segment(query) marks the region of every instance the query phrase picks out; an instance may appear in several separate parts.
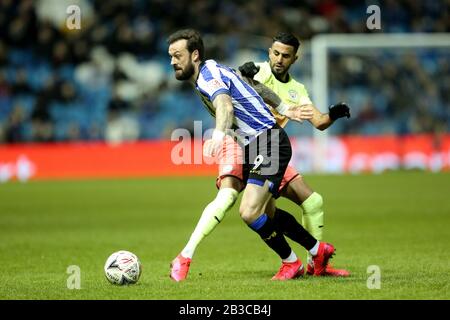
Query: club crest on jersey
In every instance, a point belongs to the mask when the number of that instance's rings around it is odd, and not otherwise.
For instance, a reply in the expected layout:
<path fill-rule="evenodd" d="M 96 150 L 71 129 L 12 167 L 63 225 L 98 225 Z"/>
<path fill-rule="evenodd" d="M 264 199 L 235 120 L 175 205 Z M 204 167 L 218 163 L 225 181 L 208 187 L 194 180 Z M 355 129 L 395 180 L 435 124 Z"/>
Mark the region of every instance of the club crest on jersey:
<path fill-rule="evenodd" d="M 294 90 L 290 90 L 288 91 L 289 97 L 293 100 L 297 100 L 298 94 L 297 95 L 297 91 Z"/>
<path fill-rule="evenodd" d="M 208 80 L 207 84 L 211 90 L 218 90 L 216 89 L 224 88 L 223 84 L 218 80 L 217 79 L 213 79 L 209 81 Z"/>

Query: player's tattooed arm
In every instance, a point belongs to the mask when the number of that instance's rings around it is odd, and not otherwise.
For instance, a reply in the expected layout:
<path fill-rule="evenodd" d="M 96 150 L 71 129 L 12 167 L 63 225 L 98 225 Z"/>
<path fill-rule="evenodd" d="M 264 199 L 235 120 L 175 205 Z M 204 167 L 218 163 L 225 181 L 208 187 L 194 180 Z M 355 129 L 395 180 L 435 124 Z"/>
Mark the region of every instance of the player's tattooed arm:
<path fill-rule="evenodd" d="M 212 138 L 206 141 L 205 142 L 203 148 L 203 154 L 208 157 L 212 157 L 216 155 L 222 144 L 226 133 L 227 129 L 231 128 L 233 119 L 233 110 L 232 101 L 230 96 L 226 94 L 219 94 L 214 98 L 213 103 L 215 110 L 216 123 L 216 127 L 213 132 Z"/>
<path fill-rule="evenodd" d="M 281 98 L 272 90 L 263 84 L 251 78 L 246 77 L 242 77 L 246 82 L 252 86 L 259 95 L 263 98 L 264 102 L 273 108 L 277 108 L 282 102 Z"/>
<path fill-rule="evenodd" d="M 309 120 L 312 116 L 312 109 L 308 106 L 292 106 L 285 104 L 277 94 L 272 90 L 263 84 L 253 79 L 246 77 L 242 78 L 248 83 L 249 83 L 268 105 L 276 110 L 281 114 L 284 115 L 293 120 L 301 122 L 304 120 Z"/>
<path fill-rule="evenodd" d="M 213 101 L 213 106 L 215 107 L 216 119 L 216 129 L 222 132 L 226 132 L 227 129 L 231 128 L 233 120 L 233 110 L 232 101 L 230 96 L 226 94 L 218 94 Z"/>

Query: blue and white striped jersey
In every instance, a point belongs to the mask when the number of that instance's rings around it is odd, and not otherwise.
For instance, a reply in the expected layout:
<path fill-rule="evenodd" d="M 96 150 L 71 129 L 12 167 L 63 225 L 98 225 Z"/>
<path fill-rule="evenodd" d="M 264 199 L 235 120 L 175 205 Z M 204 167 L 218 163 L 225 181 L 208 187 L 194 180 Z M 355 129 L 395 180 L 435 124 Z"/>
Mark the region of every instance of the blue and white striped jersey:
<path fill-rule="evenodd" d="M 229 67 L 219 64 L 213 60 L 208 60 L 201 64 L 198 78 L 196 82 L 196 88 L 202 99 L 203 103 L 211 115 L 215 116 L 215 109 L 212 103 L 216 95 L 223 93 L 227 94 L 231 96 L 234 113 L 234 117 L 233 121 L 235 132 L 243 143 L 246 144 L 254 137 L 263 131 L 274 126 L 276 122 L 274 117 L 262 99 L 252 87 L 243 80 Z"/>

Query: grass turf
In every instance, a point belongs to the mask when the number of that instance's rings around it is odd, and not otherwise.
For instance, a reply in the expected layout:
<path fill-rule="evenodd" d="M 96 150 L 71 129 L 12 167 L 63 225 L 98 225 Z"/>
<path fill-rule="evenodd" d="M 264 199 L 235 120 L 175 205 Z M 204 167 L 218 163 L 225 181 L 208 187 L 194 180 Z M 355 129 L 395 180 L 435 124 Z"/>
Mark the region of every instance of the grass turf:
<path fill-rule="evenodd" d="M 336 246 L 337 254 L 332 261 L 335 266 L 348 268 L 353 274 L 348 278 L 320 278 L 308 277 L 286 282 L 273 282 L 269 279 L 279 268 L 279 260 L 252 231 L 240 221 L 237 204 L 217 229 L 198 248 L 187 282 L 175 283 L 168 278 L 169 263 L 183 247 L 194 227 L 204 207 L 215 195 L 214 178 L 185 178 L 83 181 L 38 181 L 25 184 L 11 183 L 0 185 L 0 247 L 3 269 L 0 275 L 0 299 L 286 299 L 449 299 L 450 267 L 448 249 L 450 241 L 450 175 L 415 172 L 397 172 L 378 175 L 306 176 L 306 182 L 325 197 L 325 239 Z M 121 249 L 130 250 L 139 256 L 143 265 L 143 273 L 138 284 L 124 287 L 110 285 L 103 275 L 103 264 L 110 253 Z M 68 290 L 67 285 L 69 265 L 78 265 L 81 271 L 81 290 Z M 381 289 L 368 289 L 368 267 L 372 265 L 379 266 L 381 273 Z M 282 199 L 277 203 L 300 219 L 302 213 L 292 203 Z M 292 242 L 293 249 L 304 259 L 305 251 Z"/>

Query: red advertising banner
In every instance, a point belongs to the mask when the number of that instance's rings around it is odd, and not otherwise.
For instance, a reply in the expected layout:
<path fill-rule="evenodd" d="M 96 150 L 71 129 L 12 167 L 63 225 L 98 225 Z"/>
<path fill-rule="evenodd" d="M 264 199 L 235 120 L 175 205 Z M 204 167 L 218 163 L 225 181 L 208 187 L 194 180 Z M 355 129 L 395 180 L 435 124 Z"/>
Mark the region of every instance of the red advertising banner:
<path fill-rule="evenodd" d="M 324 148 L 321 171 L 333 173 L 339 173 L 348 172 L 352 173 L 369 172 L 376 173 L 388 170 L 409 169 L 417 169 L 435 171 L 450 170 L 450 135 L 446 134 L 441 136 L 423 135 L 397 136 L 351 136 L 329 137 Z M 314 150 L 321 147 L 311 138 L 293 140 L 293 158 L 291 162 L 302 173 L 315 171 L 317 159 Z"/>
<path fill-rule="evenodd" d="M 85 178 L 171 176 L 217 175 L 216 165 L 204 163 L 201 142 L 188 143 L 167 141 L 147 141 L 111 145 L 104 143 L 65 143 L 0 145 L 0 182 L 13 179 L 26 180 L 30 178 L 37 179 L 72 179 Z M 381 172 L 386 170 L 407 169 L 419 169 L 435 171 L 450 170 L 450 135 L 437 136 L 419 135 L 399 137 L 395 136 L 353 136 L 329 137 L 326 147 L 323 171 L 340 173 L 345 172 Z M 294 151 L 291 163 L 301 172 L 305 173 L 314 171 L 314 150 L 317 146 L 312 138 L 293 138 L 292 142 Z"/>
<path fill-rule="evenodd" d="M 176 153 L 178 142 L 164 141 L 150 141 L 148 142 L 124 143 L 116 145 L 111 145 L 104 143 L 76 143 L 32 144 L 0 145 L 0 181 L 5 181 L 14 178 L 25 180 L 29 178 L 44 179 L 125 177 L 170 176 L 215 175 L 217 166 L 204 164 L 200 165 L 194 163 L 194 154 L 188 154 L 191 150 L 201 154 L 201 143 L 197 142 L 183 149 L 184 152 Z M 185 164 L 179 164 L 183 159 Z"/>

